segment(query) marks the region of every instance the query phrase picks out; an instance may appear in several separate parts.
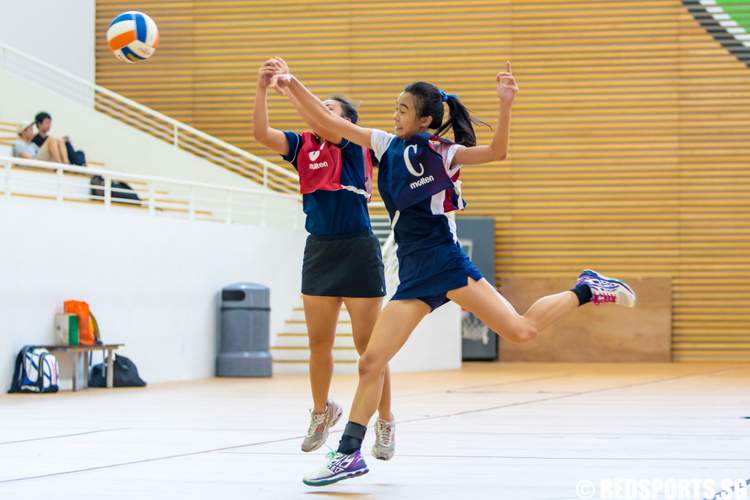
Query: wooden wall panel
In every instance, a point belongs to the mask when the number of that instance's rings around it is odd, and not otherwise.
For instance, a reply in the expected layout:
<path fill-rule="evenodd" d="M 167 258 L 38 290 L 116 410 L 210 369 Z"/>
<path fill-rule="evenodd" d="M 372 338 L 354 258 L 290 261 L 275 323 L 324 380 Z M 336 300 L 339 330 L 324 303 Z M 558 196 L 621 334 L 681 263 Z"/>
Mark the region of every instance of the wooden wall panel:
<path fill-rule="evenodd" d="M 492 76 L 511 58 L 522 89 L 514 110 L 510 161 L 465 169 L 463 176 L 470 215 L 496 217 L 497 277 L 507 274 L 571 278 L 588 265 L 613 275 L 671 278 L 673 285 L 673 360 L 750 360 L 750 315 L 744 301 L 750 298 L 750 184 L 748 140 L 750 133 L 750 69 L 718 41 L 696 19 L 684 3 L 676 0 L 588 1 L 566 0 L 436 1 L 145 1 L 97 0 L 97 82 L 253 152 L 278 160 L 252 141 L 250 125 L 257 67 L 269 56 L 285 56 L 293 70 L 319 95 L 341 92 L 361 101 L 362 124 L 390 130 L 393 101 L 405 83 L 418 79 L 432 81 L 449 92 L 459 94 L 476 115 L 494 124 L 497 107 Z M 153 16 L 162 30 L 161 47 L 151 62 L 127 66 L 113 59 L 102 40 L 107 23 L 115 14 L 128 9 L 143 10 Z M 287 130 L 303 127 L 284 99 L 273 96 L 270 105 L 273 125 Z M 735 14 L 750 18 L 750 2 L 733 2 Z M 488 140 L 490 132 L 480 128 L 480 141 Z"/>

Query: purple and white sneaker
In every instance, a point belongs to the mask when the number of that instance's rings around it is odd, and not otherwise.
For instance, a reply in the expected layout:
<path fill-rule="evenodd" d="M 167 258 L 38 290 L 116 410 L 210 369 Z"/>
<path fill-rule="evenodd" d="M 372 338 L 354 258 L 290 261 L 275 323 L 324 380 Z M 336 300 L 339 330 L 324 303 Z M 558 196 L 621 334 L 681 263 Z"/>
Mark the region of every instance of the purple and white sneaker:
<path fill-rule="evenodd" d="M 314 473 L 308 475 L 303 478 L 303 483 L 309 486 L 323 486 L 332 484 L 342 480 L 363 475 L 370 472 L 361 454 L 360 449 L 351 454 L 345 454 L 331 451 L 328 455 L 329 461 L 325 467 Z"/>
<path fill-rule="evenodd" d="M 587 269 L 580 274 L 576 285 L 584 284 L 588 286 L 592 293 L 592 297 L 591 302 L 595 305 L 606 303 L 612 303 L 628 307 L 634 307 L 636 303 L 636 295 L 632 288 L 623 281 L 601 275 L 595 271 Z"/>

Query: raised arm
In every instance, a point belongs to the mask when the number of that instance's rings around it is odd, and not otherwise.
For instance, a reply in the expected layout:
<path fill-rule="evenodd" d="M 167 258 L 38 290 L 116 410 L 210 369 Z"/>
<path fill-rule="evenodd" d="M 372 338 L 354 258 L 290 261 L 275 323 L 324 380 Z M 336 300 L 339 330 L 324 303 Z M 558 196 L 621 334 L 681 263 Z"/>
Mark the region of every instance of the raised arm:
<path fill-rule="evenodd" d="M 324 137 L 329 138 L 344 138 L 361 146 L 371 148 L 371 129 L 361 127 L 330 112 L 318 97 L 311 92 L 297 79 L 289 73 L 278 73 L 274 78 L 274 84 L 284 93 L 288 93 L 292 103 L 300 114 L 317 133 Z"/>
<path fill-rule="evenodd" d="M 338 135 L 328 136 L 322 133 L 313 126 L 313 120 L 309 110 L 298 101 L 290 92 L 288 88 L 281 89 L 273 80 L 270 86 L 274 88 L 282 95 L 289 97 L 294 107 L 303 119 L 317 134 L 333 144 L 339 144 L 342 140 L 342 136 Z M 289 69 L 287 63 L 281 58 L 275 57 L 267 62 L 273 62 L 276 73 L 281 74 L 289 74 Z M 318 97 L 314 96 L 318 106 L 327 112 L 331 112 Z"/>
<path fill-rule="evenodd" d="M 317 129 L 314 125 L 314 117 L 306 107 L 296 99 L 296 97 L 290 93 L 287 94 L 293 106 L 306 123 L 319 135 L 331 143 L 338 144 L 342 142 L 343 138 L 341 135 L 335 135 L 327 134 Z M 331 111 L 316 97 L 316 98 L 325 112 L 331 113 Z"/>
<path fill-rule="evenodd" d="M 499 99 L 499 112 L 497 129 L 490 144 L 464 148 L 457 151 L 453 160 L 453 164 L 466 165 L 488 163 L 494 161 L 504 160 L 507 156 L 509 147 L 509 139 L 511 116 L 511 110 L 514 98 L 519 89 L 512 73 L 511 62 L 506 62 L 506 72 L 497 73 L 496 78 L 497 92 Z"/>
<path fill-rule="evenodd" d="M 274 128 L 270 127 L 268 116 L 267 101 L 267 92 L 272 78 L 276 71 L 276 67 L 272 60 L 267 62 L 260 68 L 256 93 L 254 110 L 253 115 L 253 134 L 255 139 L 267 147 L 282 155 L 288 154 L 288 142 L 283 132 Z"/>

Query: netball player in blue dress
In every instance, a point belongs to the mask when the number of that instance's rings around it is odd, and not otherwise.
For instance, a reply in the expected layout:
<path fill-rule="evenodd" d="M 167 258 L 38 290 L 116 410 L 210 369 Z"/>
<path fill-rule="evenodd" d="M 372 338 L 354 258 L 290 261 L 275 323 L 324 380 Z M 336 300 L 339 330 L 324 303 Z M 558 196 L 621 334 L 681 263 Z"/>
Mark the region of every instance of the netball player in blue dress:
<path fill-rule="evenodd" d="M 351 318 L 354 344 L 359 353 L 363 353 L 382 305 L 382 298 L 385 294 L 382 257 L 378 240 L 372 233 L 367 204 L 371 190 L 372 166 L 369 162 L 369 151 L 335 134 L 325 134 L 285 132 L 270 127 L 267 109 L 267 91 L 270 80 L 279 65 L 279 61 L 269 60 L 260 68 L 254 113 L 254 137 L 294 165 L 299 175 L 308 235 L 303 259 L 302 292 L 310 348 L 309 373 L 313 402 L 308 432 L 302 443 L 302 450 L 306 452 L 318 449 L 325 443 L 329 430 L 343 414 L 341 407 L 328 398 L 334 364 L 332 352 L 339 313 L 342 303 L 346 305 Z M 376 426 L 376 442 L 372 451 L 376 458 L 387 460 L 393 456 L 395 447 L 389 376 L 386 372 L 384 386 L 379 405 L 380 417 Z M 336 97 L 325 101 L 323 109 L 353 124 L 357 121 L 357 110 L 346 98 Z"/>
<path fill-rule="evenodd" d="M 323 111 L 319 100 L 297 79 L 286 70 L 275 75 L 272 83 L 290 94 L 299 112 L 321 133 L 339 136 L 373 150 L 380 161 L 378 187 L 390 216 L 396 242 L 400 283 L 395 295 L 380 314 L 365 352 L 359 359 L 359 382 L 347 425 L 336 453 L 331 455 L 326 466 L 304 478 L 305 485 L 320 486 L 368 473 L 368 468 L 359 450 L 368 424 L 377 406 L 387 363 L 396 354 L 425 315 L 450 300 L 476 315 L 493 331 L 514 342 L 527 342 L 577 307 L 587 303 L 613 303 L 631 307 L 635 305 L 636 295 L 626 283 L 588 270 L 582 271 L 572 289 L 538 299 L 524 314 L 520 314 L 481 274 L 459 246 L 451 213 L 462 208 L 458 181 L 459 167 L 502 160 L 507 157 L 512 103 L 519 89 L 508 62 L 506 71 L 497 74 L 498 124 L 490 144 L 477 146 L 470 115 L 457 96 L 451 95 L 426 82 L 408 84 L 396 100 L 394 112 L 394 133 L 364 128 Z M 432 136 L 429 131 L 439 134 L 451 129 L 455 143 Z M 448 120 L 444 120 L 444 104 L 449 110 Z"/>

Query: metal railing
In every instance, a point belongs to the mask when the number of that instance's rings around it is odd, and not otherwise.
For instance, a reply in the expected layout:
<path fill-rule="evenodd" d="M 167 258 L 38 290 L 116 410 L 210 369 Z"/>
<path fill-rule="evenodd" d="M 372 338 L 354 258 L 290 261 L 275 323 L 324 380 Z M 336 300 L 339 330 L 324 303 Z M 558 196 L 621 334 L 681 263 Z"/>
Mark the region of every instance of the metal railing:
<path fill-rule="evenodd" d="M 209 221 L 293 228 L 300 228 L 302 224 L 301 198 L 298 194 L 278 193 L 261 188 L 250 189 L 179 180 L 161 177 L 138 175 L 104 169 L 84 167 L 34 160 L 0 156 L 0 198 L 39 199 L 67 203 L 80 203 L 100 205 L 106 210 L 136 210 L 146 215 Z"/>
<path fill-rule="evenodd" d="M 54 66 L 10 46 L 0 43 L 0 68 L 42 86 L 63 96 L 95 109 L 129 125 L 221 167 L 243 176 L 275 192 L 290 193 L 297 192 L 298 186 L 296 173 L 207 134 L 114 92 Z"/>

